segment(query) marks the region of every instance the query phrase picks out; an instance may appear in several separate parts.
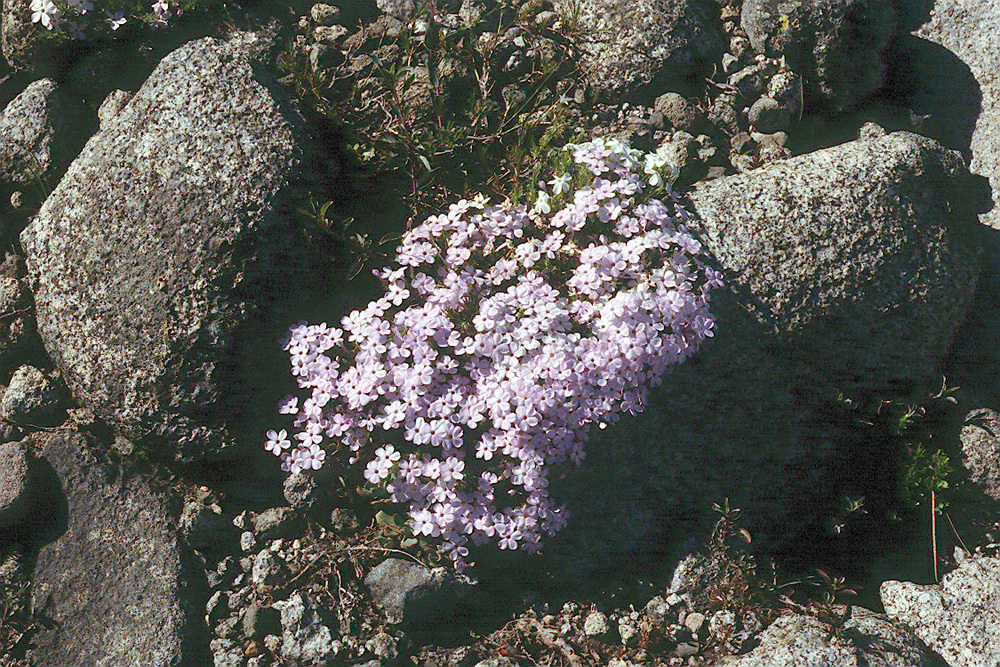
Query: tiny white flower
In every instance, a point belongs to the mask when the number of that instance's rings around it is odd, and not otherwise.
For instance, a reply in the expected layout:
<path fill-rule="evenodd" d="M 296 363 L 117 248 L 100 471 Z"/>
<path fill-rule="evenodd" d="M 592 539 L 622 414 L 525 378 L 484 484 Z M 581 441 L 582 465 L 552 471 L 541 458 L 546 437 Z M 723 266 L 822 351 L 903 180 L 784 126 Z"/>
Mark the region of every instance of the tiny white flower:
<path fill-rule="evenodd" d="M 553 194 L 558 195 L 569 191 L 571 177 L 569 173 L 564 173 L 563 175 L 555 177 L 547 183 L 553 187 Z"/>
<path fill-rule="evenodd" d="M 539 191 L 538 196 L 533 209 L 536 213 L 548 214 L 551 210 L 549 203 L 549 195 L 543 191 Z"/>

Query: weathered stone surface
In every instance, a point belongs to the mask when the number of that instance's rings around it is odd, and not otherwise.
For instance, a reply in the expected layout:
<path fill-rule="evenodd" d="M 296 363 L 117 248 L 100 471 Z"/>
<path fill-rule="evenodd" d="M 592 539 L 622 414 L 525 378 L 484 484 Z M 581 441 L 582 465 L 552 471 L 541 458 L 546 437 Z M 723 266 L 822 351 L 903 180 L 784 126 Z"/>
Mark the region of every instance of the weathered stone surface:
<path fill-rule="evenodd" d="M 837 111 L 849 108 L 880 89 L 885 82 L 886 66 L 884 54 L 896 32 L 896 16 L 892 0 L 812 0 L 790 3 L 780 0 L 745 0 L 742 6 L 741 24 L 755 49 L 771 57 L 786 56 L 793 70 L 802 75 L 808 92 Z"/>
<path fill-rule="evenodd" d="M 82 109 L 63 93 L 52 79 L 42 79 L 32 83 L 5 108 L 0 118 L 0 182 L 11 184 L 21 189 L 54 187 L 86 137 L 87 125 Z"/>
<path fill-rule="evenodd" d="M 2 0 L 2 17 L 0 17 L 0 44 L 4 58 L 14 70 L 45 70 L 53 68 L 54 63 L 50 53 L 40 38 L 37 26 L 31 22 L 31 14 L 30 3 L 22 0 Z M 40 72 L 45 76 L 49 72 Z"/>
<path fill-rule="evenodd" d="M 861 387 L 887 395 L 892 388 L 931 381 L 968 309 L 979 272 L 980 241 L 973 214 L 986 203 L 976 201 L 962 157 L 923 137 L 900 131 L 883 137 L 856 141 L 699 186 L 691 195 L 705 242 L 731 277 L 730 283 L 753 316 L 773 338 L 778 355 L 809 364 L 825 381 L 846 391 Z"/>
<path fill-rule="evenodd" d="M 21 238 L 37 308 L 39 333 L 75 397 L 130 439 L 183 461 L 229 452 L 240 434 L 253 443 L 267 427 L 260 407 L 277 401 L 285 366 L 275 342 L 291 317 L 275 313 L 290 295 L 308 295 L 309 267 L 294 209 L 321 190 L 325 163 L 314 151 L 320 146 L 299 113 L 275 95 L 266 74 L 231 43 L 207 39 L 192 42 L 163 59 L 148 80 L 117 116 L 114 125 L 92 137 Z"/>
<path fill-rule="evenodd" d="M 978 244 L 966 228 L 976 224 L 963 199 L 961 158 L 918 136 L 899 134 L 831 149 L 699 186 L 691 197 L 702 220 L 691 222 L 720 264 L 729 290 L 714 294 L 715 334 L 692 361 L 674 368 L 651 393 L 644 413 L 591 433 L 583 466 L 553 474 L 549 493 L 570 511 L 568 528 L 546 541 L 540 568 L 582 584 L 625 571 L 630 563 L 677 558 L 691 551 L 683 542 L 712 526 L 711 504 L 729 498 L 762 550 L 792 540 L 825 498 L 833 497 L 840 445 L 850 434 L 820 418 L 823 397 L 837 387 L 849 395 L 872 392 L 885 396 L 931 380 L 970 301 L 978 268 Z"/>
<path fill-rule="evenodd" d="M 224 551 L 239 539 L 239 532 L 233 524 L 231 516 L 222 513 L 218 505 L 206 505 L 200 502 L 191 501 L 185 504 L 179 523 L 181 531 L 190 546 L 201 551 L 216 553 Z"/>
<path fill-rule="evenodd" d="M 886 581 L 880 586 L 880 596 L 888 616 L 911 627 L 919 638 L 944 658 L 951 667 L 991 667 L 1000 663 L 1000 644 L 995 640 L 1000 634 L 1000 558 L 978 556 L 966 559 L 959 568 L 942 577 L 941 584 L 925 586 L 908 582 Z"/>
<path fill-rule="evenodd" d="M 939 663 L 923 643 L 908 630 L 891 622 L 884 616 L 860 607 L 853 607 L 851 616 L 839 634 L 833 634 L 829 625 L 814 617 L 792 614 L 780 617 L 759 636 L 760 645 L 748 654 L 729 658 L 719 663 L 719 667 L 865 667 L 936 667 Z"/>
<path fill-rule="evenodd" d="M 20 443 L 16 442 L 0 443 L 0 529 L 6 530 L 22 519 L 28 508 L 29 496 L 29 471 L 25 447 Z"/>
<path fill-rule="evenodd" d="M 960 437 L 962 452 L 962 464 L 969 474 L 969 480 L 973 483 L 986 495 L 995 500 L 1000 500 L 1000 416 L 994 410 L 987 408 L 979 408 L 971 411 L 966 417 L 966 423 L 961 430 Z"/>
<path fill-rule="evenodd" d="M 685 87 L 708 66 L 720 58 L 726 43 L 714 3 L 692 0 L 555 0 L 554 5 L 559 13 L 578 16 L 579 32 L 583 37 L 582 65 L 592 86 L 610 98 L 634 97 L 649 100 L 666 91 Z"/>
<path fill-rule="evenodd" d="M 31 516 L 36 537 L 42 542 L 33 574 L 32 605 L 37 618 L 48 620 L 33 638 L 30 659 L 37 665 L 111 665 L 145 667 L 208 664 L 207 637 L 203 636 L 199 610 L 204 610 L 206 595 L 202 594 L 178 544 L 174 522 L 166 496 L 141 475 L 124 476 L 101 460 L 83 436 L 71 430 L 32 435 L 24 442 L 37 454 L 42 474 L 52 485 Z"/>
<path fill-rule="evenodd" d="M 25 285 L 25 270 L 23 260 L 13 253 L 8 253 L 0 267 L 0 373 L 9 373 L 37 355 L 42 349 L 41 341 L 37 338 L 32 311 L 30 295 Z"/>
<path fill-rule="evenodd" d="M 296 592 L 287 600 L 274 603 L 272 607 L 280 611 L 282 630 L 281 656 L 287 660 L 300 660 L 309 665 L 322 665 L 339 653 L 342 643 L 334 638 L 335 634 L 321 617 L 315 603 L 309 596 Z"/>
<path fill-rule="evenodd" d="M 388 15 L 406 22 L 422 18 L 426 19 L 427 11 L 427 2 L 423 0 L 376 0 L 379 10 Z M 442 0 L 435 5 L 437 11 L 441 13 L 457 13 L 462 4 L 461 0 Z"/>
<path fill-rule="evenodd" d="M 961 0 L 936 0 L 930 20 L 912 37 L 904 41 L 906 65 L 911 69 L 910 82 L 912 89 L 910 104 L 916 113 L 933 115 L 945 137 L 941 140 L 950 148 L 966 151 L 970 171 L 989 177 L 995 203 L 1000 201 L 1000 73 L 996 55 L 1000 50 L 1000 0 L 978 0 L 972 3 Z M 1000 205 L 981 215 L 981 221 L 1000 230 Z"/>
<path fill-rule="evenodd" d="M 771 97 L 761 97 L 748 109 L 748 121 L 755 131 L 764 134 L 770 134 L 788 130 L 791 119 L 791 114 L 790 110 Z"/>
<path fill-rule="evenodd" d="M 423 630 L 430 630 L 439 625 L 451 622 L 469 613 L 471 603 L 475 603 L 475 587 L 467 578 L 449 573 L 442 568 L 431 570 L 414 562 L 391 558 L 372 569 L 365 578 L 365 583 L 371 592 L 375 602 L 385 615 L 390 623 L 401 624 Z"/>
<path fill-rule="evenodd" d="M 0 417 L 9 422 L 46 427 L 57 425 L 65 416 L 61 397 L 58 387 L 38 369 L 32 366 L 26 365 L 15 371 L 5 392 L 0 400 Z"/>

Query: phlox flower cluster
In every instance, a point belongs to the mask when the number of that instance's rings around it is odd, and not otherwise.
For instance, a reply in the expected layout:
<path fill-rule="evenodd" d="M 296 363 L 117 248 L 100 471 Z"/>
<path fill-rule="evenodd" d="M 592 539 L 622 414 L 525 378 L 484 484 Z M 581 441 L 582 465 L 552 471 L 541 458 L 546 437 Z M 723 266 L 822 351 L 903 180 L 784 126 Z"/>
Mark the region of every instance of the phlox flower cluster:
<path fill-rule="evenodd" d="M 64 0 L 62 9 L 51 0 L 31 0 L 31 21 L 55 32 L 66 32 L 72 39 L 84 39 L 88 23 L 83 17 L 94 10 L 94 4 L 89 0 Z M 173 14 L 167 0 L 156 0 L 151 6 L 151 24 L 153 28 L 166 27 Z M 103 18 L 98 19 L 106 24 L 110 30 L 116 31 L 128 22 L 124 12 L 105 11 Z M 77 20 L 66 18 L 67 12 Z"/>
<path fill-rule="evenodd" d="M 687 360 L 713 332 L 714 320 L 709 310 L 711 289 L 721 285 L 720 274 L 703 263 L 701 246 L 684 225 L 690 218 L 652 163 L 620 143 L 600 141 L 570 146 L 579 176 L 557 175 L 539 194 L 534 206 L 490 206 L 484 198 L 454 203 L 445 214 L 431 217 L 404 235 L 394 265 L 377 273 L 386 285 L 386 295 L 343 318 L 340 328 L 302 323 L 291 328 L 286 344 L 297 385 L 311 393 L 300 405 L 296 396 L 284 399 L 279 411 L 294 416 L 295 448 L 284 431 L 268 433 L 267 449 L 282 458 L 282 469 L 291 472 L 321 467 L 329 447 L 349 449 L 351 461 L 363 466 L 365 480 L 405 506 L 414 535 L 433 539 L 459 569 L 466 567 L 470 542 L 533 552 L 567 523 L 567 511 L 550 497 L 547 489 L 553 465 L 582 462 L 589 429 L 643 411 L 649 393 L 670 366 Z M 655 175 L 665 198 L 651 198 L 650 171 Z"/>

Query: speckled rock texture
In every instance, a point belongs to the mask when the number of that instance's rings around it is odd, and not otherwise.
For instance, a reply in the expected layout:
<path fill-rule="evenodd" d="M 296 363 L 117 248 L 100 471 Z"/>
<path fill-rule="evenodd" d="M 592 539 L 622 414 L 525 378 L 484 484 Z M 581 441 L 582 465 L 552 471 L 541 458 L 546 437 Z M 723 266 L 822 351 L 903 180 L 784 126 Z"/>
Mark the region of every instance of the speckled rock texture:
<path fill-rule="evenodd" d="M 838 112 L 847 109 L 880 89 L 885 82 L 886 66 L 884 55 L 895 34 L 897 22 L 892 0 L 807 0 L 803 2 L 786 2 L 782 0 L 745 0 L 742 5 L 741 24 L 755 50 L 770 57 L 785 56 L 794 71 L 803 76 L 808 94 Z"/>
<path fill-rule="evenodd" d="M 52 79 L 42 79 L 32 83 L 5 108 L 0 118 L 0 183 L 17 186 L 22 189 L 30 187 L 53 187 L 82 144 L 87 134 L 81 135 L 81 130 L 86 130 L 85 114 L 74 101 L 63 93 Z"/>
<path fill-rule="evenodd" d="M 309 295 L 310 270 L 301 225 L 293 212 L 312 193 L 322 198 L 325 161 L 302 116 L 273 87 L 265 71 L 247 58 L 237 43 L 202 38 L 166 56 L 109 127 L 92 137 L 21 237 L 42 340 L 75 397 L 127 437 L 178 461 L 225 455 L 242 433 L 246 443 L 256 443 L 265 428 L 263 405 L 275 405 L 287 364 L 276 341 L 295 316 L 281 313 L 290 294 Z"/>
<path fill-rule="evenodd" d="M 0 529 L 6 530 L 22 519 L 28 508 L 29 496 L 29 470 L 25 447 L 19 442 L 0 443 Z"/>
<path fill-rule="evenodd" d="M 0 372 L 6 376 L 26 361 L 36 356 L 35 352 L 41 349 L 41 345 L 37 338 L 29 293 L 25 285 L 25 269 L 23 259 L 12 253 L 8 253 L 0 265 Z"/>
<path fill-rule="evenodd" d="M 962 428 L 960 435 L 962 454 L 962 466 L 968 471 L 970 480 L 986 495 L 995 500 L 1000 501 L 1000 416 L 994 410 L 987 408 L 979 408 L 970 411 L 966 417 L 966 423 Z M 968 423 L 970 419 L 975 423 Z"/>
<path fill-rule="evenodd" d="M 702 184 L 691 193 L 703 238 L 728 275 L 729 282 L 770 340 L 776 355 L 810 365 L 822 382 L 848 392 L 863 389 L 890 395 L 893 390 L 931 381 L 969 307 L 980 270 L 981 241 L 975 213 L 989 202 L 978 201 L 961 155 L 917 134 L 898 132 L 807 154 L 746 173 Z"/>
<path fill-rule="evenodd" d="M 341 642 L 335 639 L 336 633 L 324 624 L 316 604 L 309 596 L 296 592 L 287 600 L 274 603 L 273 607 L 280 611 L 282 631 L 281 656 L 287 660 L 300 660 L 305 664 L 321 665 L 334 658 L 341 648 Z"/>
<path fill-rule="evenodd" d="M 918 636 L 945 659 L 950 667 L 994 667 L 1000 663 L 1000 643 L 996 639 L 1000 634 L 1000 558 L 979 556 L 966 559 L 959 568 L 944 576 L 939 585 L 920 585 L 908 582 L 886 581 L 880 586 L 880 596 L 888 616 L 912 628 Z"/>
<path fill-rule="evenodd" d="M 911 65 L 916 88 L 911 104 L 917 113 L 933 113 L 942 119 L 941 123 L 950 134 L 952 124 L 968 135 L 955 137 L 957 141 L 967 143 L 950 147 L 967 149 L 971 152 L 970 171 L 989 177 L 995 202 L 1000 202 L 1000 69 L 997 65 L 997 54 L 1000 50 L 1000 0 L 979 0 L 972 2 L 961 0 L 936 0 L 929 20 L 915 34 L 910 55 L 919 57 Z M 994 228 L 1000 229 L 1000 206 L 994 206 L 993 210 L 984 214 L 980 220 Z"/>
<path fill-rule="evenodd" d="M 482 603 L 481 593 L 467 577 L 448 572 L 443 568 L 430 569 L 414 562 L 390 557 L 371 570 L 365 577 L 365 584 L 371 592 L 374 601 L 390 623 L 399 624 L 412 629 L 428 631 L 438 626 L 467 622 L 475 607 Z"/>
<path fill-rule="evenodd" d="M 42 70 L 51 69 L 53 64 L 51 54 L 44 44 L 44 40 L 40 39 L 36 25 L 31 23 L 31 14 L 30 3 L 22 0 L 2 0 L 2 17 L 0 17 L 0 45 L 4 57 L 10 67 L 16 70 Z"/>
<path fill-rule="evenodd" d="M 0 402 L 0 415 L 5 421 L 17 424 L 47 427 L 56 426 L 65 418 L 59 389 L 41 370 L 29 365 L 24 365 L 14 372 Z"/>
<path fill-rule="evenodd" d="M 621 99 L 632 97 L 649 102 L 662 93 L 682 87 L 705 72 L 723 53 L 726 43 L 715 3 L 696 0 L 554 0 L 556 11 L 566 15 L 578 15 L 579 33 L 583 38 L 583 55 L 581 63 L 592 86 L 606 95 Z"/>
<path fill-rule="evenodd" d="M 31 639 L 30 663 L 40 665 L 109 665 L 145 667 L 210 664 L 206 649 L 208 643 L 197 613 L 206 605 L 193 572 L 180 547 L 168 498 L 143 475 L 128 475 L 101 460 L 82 434 L 66 430 L 29 436 L 25 442 L 39 458 L 40 481 L 45 479 L 46 491 L 33 514 L 32 530 L 40 546 L 33 574 L 32 605 L 37 618 L 48 620 Z"/>
<path fill-rule="evenodd" d="M 839 635 L 832 635 L 830 625 L 812 616 L 791 614 L 780 617 L 759 636 L 760 645 L 748 654 L 722 660 L 717 667 L 940 667 L 940 662 L 914 634 L 902 626 L 892 623 L 886 616 L 858 607 L 853 607 L 851 617 L 845 624 Z"/>

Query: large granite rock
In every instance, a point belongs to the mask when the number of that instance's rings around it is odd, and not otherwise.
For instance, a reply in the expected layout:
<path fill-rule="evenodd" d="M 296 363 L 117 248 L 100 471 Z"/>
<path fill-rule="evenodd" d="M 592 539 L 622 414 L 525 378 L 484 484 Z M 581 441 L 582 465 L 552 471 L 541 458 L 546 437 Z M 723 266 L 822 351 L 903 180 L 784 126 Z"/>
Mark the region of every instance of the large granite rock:
<path fill-rule="evenodd" d="M 711 308 L 718 318 L 714 336 L 689 363 L 673 368 L 651 394 L 644 413 L 591 433 L 583 466 L 552 477 L 549 493 L 571 511 L 569 527 L 546 542 L 546 566 L 556 578 L 595 579 L 655 559 L 680 557 L 694 531 L 707 530 L 713 522 L 711 504 L 729 499 L 762 549 L 786 547 L 795 536 L 840 498 L 836 485 L 844 465 L 884 467 L 860 460 L 842 460 L 851 432 L 822 418 L 825 398 L 837 387 L 850 396 L 871 395 L 892 396 L 933 380 L 976 287 L 979 247 L 963 184 L 968 177 L 960 156 L 923 137 L 900 133 L 820 151 L 745 174 L 706 183 L 691 194 L 704 243 L 720 262 L 729 290 L 715 292 Z"/>
<path fill-rule="evenodd" d="M 0 443 L 0 529 L 8 530 L 22 518 L 28 509 L 29 497 L 29 472 L 28 463 L 24 446 L 17 442 Z"/>
<path fill-rule="evenodd" d="M 323 197 L 325 165 L 317 140 L 298 111 L 285 101 L 260 66 L 248 60 L 240 43 L 204 39 L 190 43 L 164 58 L 110 126 L 91 138 L 21 238 L 37 310 L 39 334 L 75 397 L 130 439 L 181 461 L 224 454 L 240 438 L 255 443 L 266 428 L 264 406 L 274 405 L 287 379 L 287 362 L 275 341 L 296 316 L 277 312 L 296 296 L 310 296 L 310 270 L 302 227 L 293 212 L 312 194 Z"/>
<path fill-rule="evenodd" d="M 970 171 L 989 177 L 995 202 L 1000 202 L 1000 69 L 997 65 L 997 54 L 1000 50 L 1000 0 L 978 0 L 972 3 L 961 0 L 936 0 L 932 16 L 906 44 L 912 87 L 909 103 L 917 113 L 935 115 L 941 128 L 953 142 L 949 147 L 968 151 Z M 1000 230 L 1000 206 L 996 206 L 981 216 L 981 222 Z"/>
<path fill-rule="evenodd" d="M 1000 634 L 1000 558 L 977 556 L 967 558 L 957 569 L 945 575 L 939 585 L 920 585 L 908 582 L 886 581 L 880 586 L 880 596 L 888 616 L 911 627 L 919 638 L 944 658 L 951 667 L 991 667 L 1000 664 L 1000 644 L 995 640 Z"/>
<path fill-rule="evenodd" d="M 816 100 L 828 105 L 838 112 L 853 106 L 882 87 L 886 73 L 885 53 L 896 32 L 896 16 L 893 0 L 809 0 L 789 3 L 782 0 L 745 0 L 742 5 L 741 24 L 755 50 L 770 57 L 785 56 L 793 69 L 803 77 L 807 91 Z"/>
<path fill-rule="evenodd" d="M 42 79 L 32 83 L 5 108 L 0 118 L 0 183 L 13 185 L 21 189 L 39 188 L 43 197 L 49 188 L 54 187 L 63 171 L 67 167 L 86 137 L 87 123 L 82 108 L 62 92 L 52 79 Z"/>
<path fill-rule="evenodd" d="M 974 214 L 985 207 L 960 155 L 918 135 L 901 132 L 857 141 L 786 160 L 758 170 L 702 184 L 691 195 L 705 241 L 730 277 L 730 283 L 779 356 L 809 365 L 818 378 L 847 392 L 864 389 L 885 395 L 914 386 L 930 386 L 971 303 L 980 269 L 981 239 Z"/>
<path fill-rule="evenodd" d="M 759 645 L 747 655 L 725 659 L 718 663 L 718 667 L 865 667 L 938 667 L 940 663 L 924 643 L 905 627 L 891 622 L 885 615 L 877 614 L 860 607 L 853 607 L 851 616 L 838 633 L 834 633 L 830 625 L 814 617 L 795 614 L 781 616 L 759 636 Z"/>
<path fill-rule="evenodd" d="M 442 568 L 431 570 L 420 564 L 396 558 L 389 558 L 371 570 L 365 577 L 365 585 L 370 591 L 374 602 L 385 615 L 388 622 L 426 631 L 472 616 L 477 605 L 482 605 L 482 594 L 467 577 L 450 573 Z"/>
<path fill-rule="evenodd" d="M 968 472 L 969 481 L 978 487 L 984 495 L 1000 502 L 1000 415 L 990 408 L 977 408 L 969 412 L 960 433 L 962 467 Z"/>
<path fill-rule="evenodd" d="M 633 96 L 647 102 L 664 92 L 685 88 L 717 60 L 726 48 L 717 7 L 714 3 L 696 0 L 554 0 L 555 9 L 566 17 L 574 16 L 583 47 L 582 65 L 592 86 L 607 97 L 617 99 Z"/>
<path fill-rule="evenodd" d="M 104 462 L 82 434 L 65 430 L 30 436 L 25 442 L 38 458 L 38 482 L 49 482 L 31 516 L 33 536 L 41 542 L 33 574 L 32 607 L 40 628 L 33 637 L 30 659 L 36 665 L 107 665 L 145 667 L 169 667 L 207 664 L 207 635 L 197 613 L 205 607 L 204 595 L 178 542 L 175 522 L 168 498 L 143 475 L 128 475 Z"/>

